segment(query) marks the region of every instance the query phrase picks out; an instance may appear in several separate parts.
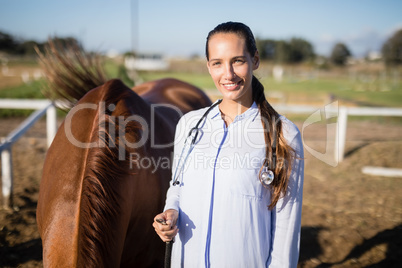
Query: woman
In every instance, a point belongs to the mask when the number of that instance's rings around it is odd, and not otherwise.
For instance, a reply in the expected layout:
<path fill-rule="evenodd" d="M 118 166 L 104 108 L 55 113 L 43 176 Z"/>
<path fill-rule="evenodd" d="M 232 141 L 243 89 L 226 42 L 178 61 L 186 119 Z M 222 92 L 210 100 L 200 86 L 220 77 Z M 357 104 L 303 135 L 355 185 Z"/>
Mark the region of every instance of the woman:
<path fill-rule="evenodd" d="M 247 26 L 241 23 L 228 22 L 219 25 L 208 34 L 206 46 L 207 67 L 216 86 L 223 96 L 222 100 L 211 107 L 191 112 L 182 117 L 176 128 L 172 182 L 167 194 L 164 212 L 156 216 L 153 225 L 157 233 L 163 241 L 170 241 L 176 236 L 172 252 L 172 267 L 296 267 L 298 259 L 301 221 L 301 211 L 304 164 L 302 143 L 300 133 L 295 125 L 275 111 L 265 99 L 263 86 L 252 73 L 259 67 L 259 56 L 253 34 Z M 161 224 L 156 220 L 165 220 L 167 225 Z M 271 170 L 275 176 L 271 183 Z"/>

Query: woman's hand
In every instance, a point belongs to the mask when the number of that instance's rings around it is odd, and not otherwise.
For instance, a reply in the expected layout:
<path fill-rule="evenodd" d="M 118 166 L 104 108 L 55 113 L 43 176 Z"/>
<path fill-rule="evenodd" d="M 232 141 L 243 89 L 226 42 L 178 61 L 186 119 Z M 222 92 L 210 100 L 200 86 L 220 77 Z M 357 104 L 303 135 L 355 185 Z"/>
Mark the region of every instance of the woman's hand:
<path fill-rule="evenodd" d="M 157 215 L 154 219 L 153 226 L 156 232 L 162 240 L 162 241 L 167 242 L 172 240 L 177 234 L 179 230 L 176 225 L 178 217 L 178 211 L 173 209 L 169 209 L 162 213 Z"/>

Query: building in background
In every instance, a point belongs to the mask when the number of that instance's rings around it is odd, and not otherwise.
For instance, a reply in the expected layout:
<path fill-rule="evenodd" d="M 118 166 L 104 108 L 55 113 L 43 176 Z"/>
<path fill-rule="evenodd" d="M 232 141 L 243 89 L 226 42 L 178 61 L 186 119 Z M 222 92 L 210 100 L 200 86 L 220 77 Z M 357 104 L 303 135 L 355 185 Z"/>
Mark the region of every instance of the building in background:
<path fill-rule="evenodd" d="M 124 61 L 125 67 L 129 70 L 151 71 L 166 70 L 169 68 L 169 64 L 162 54 L 154 53 L 143 53 L 133 56 L 126 56 Z"/>

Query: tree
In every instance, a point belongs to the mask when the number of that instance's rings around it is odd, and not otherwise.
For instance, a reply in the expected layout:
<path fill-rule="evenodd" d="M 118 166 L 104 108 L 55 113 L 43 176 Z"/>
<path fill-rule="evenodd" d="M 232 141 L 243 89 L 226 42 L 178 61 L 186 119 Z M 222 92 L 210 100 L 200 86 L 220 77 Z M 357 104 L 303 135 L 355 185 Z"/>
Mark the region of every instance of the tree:
<path fill-rule="evenodd" d="M 351 56 L 351 52 L 350 51 L 345 44 L 341 43 L 337 43 L 334 47 L 331 54 L 330 58 L 331 62 L 337 65 L 345 65 L 346 62 L 349 56 L 350 57 Z"/>
<path fill-rule="evenodd" d="M 14 38 L 14 37 L 6 33 L 2 32 L 0 32 L 0 51 L 3 51 L 9 53 L 14 53 L 16 48 L 17 46 L 18 48 L 18 43 Z"/>
<path fill-rule="evenodd" d="M 382 48 L 382 52 L 384 60 L 387 66 L 388 65 L 398 65 L 402 64 L 402 29 L 400 29 L 391 37 L 385 42 Z"/>
<path fill-rule="evenodd" d="M 314 58 L 314 53 L 313 46 L 307 41 L 303 39 L 299 38 L 293 38 L 289 41 L 283 40 L 263 39 L 257 39 L 257 47 L 259 51 L 260 57 L 262 59 L 270 60 L 281 63 L 297 63 L 305 61 Z"/>
<path fill-rule="evenodd" d="M 31 40 L 25 41 L 21 39 L 20 40 L 9 34 L 0 31 L 0 51 L 3 51 L 7 53 L 18 55 L 36 55 L 35 47 L 38 47 L 39 50 L 42 51 L 47 42 L 41 43 L 35 42 L 37 41 Z M 59 47 L 65 49 L 69 47 L 73 47 L 82 48 L 82 46 L 78 40 L 73 37 L 55 37 L 51 39 L 56 43 L 57 43 Z"/>
<path fill-rule="evenodd" d="M 289 43 L 289 52 L 288 61 L 292 63 L 298 63 L 309 60 L 314 58 L 315 53 L 314 52 L 313 46 L 307 41 L 303 39 L 299 38 L 292 38 Z"/>
<path fill-rule="evenodd" d="M 21 44 L 20 44 L 18 48 L 19 54 L 30 55 L 36 55 L 35 47 L 37 47 L 41 48 L 42 46 L 43 45 L 36 42 L 37 41 L 30 40 L 29 41 L 25 41 Z"/>
<path fill-rule="evenodd" d="M 62 48 L 65 49 L 71 48 L 72 47 L 76 47 L 82 49 L 82 46 L 78 40 L 73 37 L 56 37 L 52 38 L 52 41 Z"/>
<path fill-rule="evenodd" d="M 277 41 L 275 53 L 275 61 L 279 63 L 286 63 L 290 62 L 289 58 L 290 54 L 290 47 L 289 43 L 283 40 L 278 40 L 280 41 Z"/>
<path fill-rule="evenodd" d="M 268 39 L 263 40 L 259 39 L 256 40 L 256 41 L 259 54 L 261 59 L 270 60 L 275 60 L 276 46 L 277 42 L 276 40 Z"/>

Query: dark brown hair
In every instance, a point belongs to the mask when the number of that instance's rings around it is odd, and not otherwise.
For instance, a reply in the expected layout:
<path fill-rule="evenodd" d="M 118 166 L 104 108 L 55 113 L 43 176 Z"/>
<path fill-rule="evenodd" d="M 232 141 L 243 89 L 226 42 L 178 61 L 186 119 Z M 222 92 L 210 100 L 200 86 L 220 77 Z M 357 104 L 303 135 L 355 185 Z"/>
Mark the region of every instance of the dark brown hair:
<path fill-rule="evenodd" d="M 253 74 L 252 83 L 252 96 L 258 107 L 261 114 L 261 120 L 263 125 L 266 148 L 266 155 L 264 163 L 260 170 L 260 174 L 263 167 L 266 166 L 273 169 L 275 176 L 274 180 L 269 188 L 271 192 L 271 202 L 268 209 L 273 209 L 277 203 L 281 196 L 285 195 L 287 190 L 289 177 L 292 169 L 292 164 L 295 154 L 293 148 L 288 145 L 283 134 L 282 123 L 277 112 L 267 101 L 264 92 L 264 87 L 257 78 Z M 254 36 L 249 27 L 242 23 L 236 22 L 228 22 L 217 25 L 213 30 L 209 32 L 206 43 L 206 57 L 209 61 L 209 41 L 212 36 L 219 33 L 233 33 L 245 39 L 247 50 L 252 57 L 257 53 L 257 48 Z M 273 154 L 276 154 L 277 160 L 274 167 L 272 163 Z"/>

